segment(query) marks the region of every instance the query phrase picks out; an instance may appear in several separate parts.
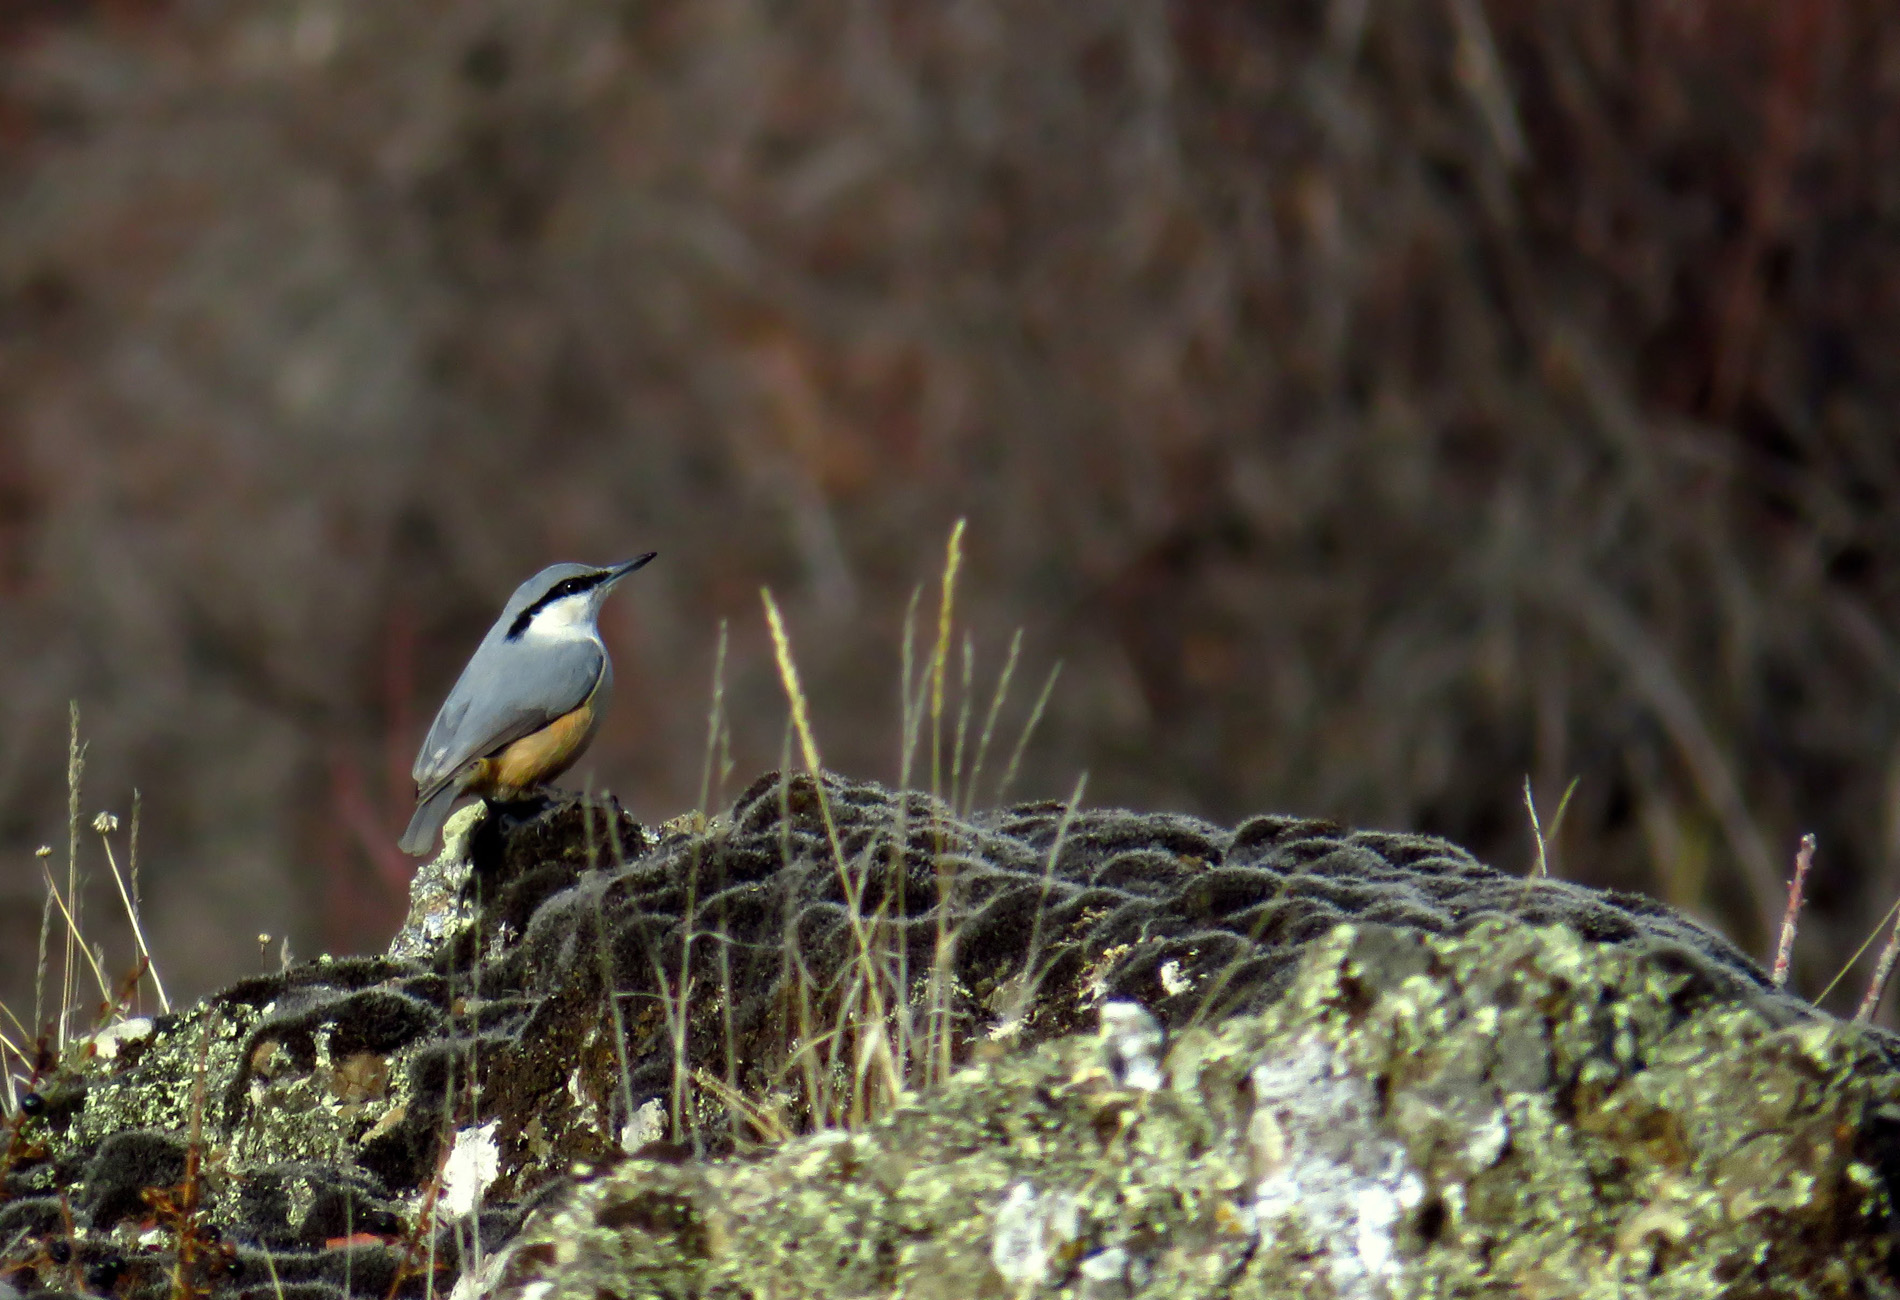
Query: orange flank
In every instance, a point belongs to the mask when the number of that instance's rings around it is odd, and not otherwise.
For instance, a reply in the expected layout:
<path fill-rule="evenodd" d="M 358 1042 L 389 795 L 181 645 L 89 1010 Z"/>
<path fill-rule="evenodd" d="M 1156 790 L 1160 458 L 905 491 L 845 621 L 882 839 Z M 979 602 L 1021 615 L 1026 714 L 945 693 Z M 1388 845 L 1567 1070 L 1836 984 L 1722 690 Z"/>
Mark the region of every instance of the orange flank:
<path fill-rule="evenodd" d="M 513 742 L 480 761 L 475 777 L 467 788 L 472 793 L 481 793 L 505 800 L 518 796 L 560 776 L 585 750 L 601 720 L 592 695 L 583 705 L 539 730 Z"/>

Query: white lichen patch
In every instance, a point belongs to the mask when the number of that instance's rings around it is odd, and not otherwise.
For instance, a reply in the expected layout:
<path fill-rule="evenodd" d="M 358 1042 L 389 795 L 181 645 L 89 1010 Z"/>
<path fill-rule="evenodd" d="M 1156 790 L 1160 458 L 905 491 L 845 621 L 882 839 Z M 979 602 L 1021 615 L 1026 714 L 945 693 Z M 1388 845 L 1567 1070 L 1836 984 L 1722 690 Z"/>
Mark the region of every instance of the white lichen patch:
<path fill-rule="evenodd" d="M 1114 1001 L 1103 1004 L 1100 1013 L 1100 1031 L 1106 1068 L 1119 1085 L 1139 1091 L 1156 1091 L 1166 1084 L 1161 1056 L 1166 1036 L 1161 1024 L 1145 1009 L 1132 1001 Z"/>
<path fill-rule="evenodd" d="M 619 1144 L 622 1151 L 631 1154 L 663 1137 L 666 1131 L 666 1114 L 658 1098 L 650 1098 L 635 1110 L 632 1116 L 621 1127 L 619 1134 Z"/>
<path fill-rule="evenodd" d="M 1189 991 L 1194 985 L 1194 978 L 1184 972 L 1180 960 L 1170 959 L 1159 966 L 1157 973 L 1158 979 L 1165 994 L 1171 997 Z"/>
<path fill-rule="evenodd" d="M 1125 1300 L 1138 1286 L 1136 1274 L 1140 1271 L 1126 1250 L 1119 1247 L 1111 1247 L 1084 1258 L 1077 1267 L 1080 1281 L 1079 1292 L 1082 1300 Z"/>
<path fill-rule="evenodd" d="M 1500 1107 L 1490 1111 L 1469 1129 L 1466 1147 L 1468 1161 L 1476 1168 L 1487 1168 L 1497 1163 L 1509 1145 L 1510 1129 L 1505 1111 Z"/>
<path fill-rule="evenodd" d="M 1248 1130 L 1253 1168 L 1258 1176 L 1253 1209 L 1262 1234 L 1272 1239 L 1276 1223 L 1297 1227 L 1301 1245 L 1320 1254 L 1335 1293 L 1343 1300 L 1377 1300 L 1387 1294 L 1389 1281 L 1397 1271 L 1396 1234 L 1405 1213 L 1421 1201 L 1425 1187 L 1403 1148 L 1380 1124 L 1378 1100 L 1368 1081 L 1356 1075 L 1328 1043 L 1315 1037 L 1257 1062 L 1250 1074 L 1255 1108 Z"/>
<path fill-rule="evenodd" d="M 123 1046 L 149 1037 L 153 1029 L 153 1020 L 148 1017 L 138 1017 L 120 1021 L 101 1029 L 93 1035 L 91 1042 L 94 1054 L 98 1059 L 109 1061 L 115 1059 Z"/>
<path fill-rule="evenodd" d="M 450 1153 L 443 1167 L 438 1207 L 453 1217 L 466 1216 L 479 1207 L 487 1188 L 495 1182 L 499 1174 L 499 1149 L 495 1135 L 500 1121 L 492 1120 L 478 1127 L 458 1130 Z"/>
<path fill-rule="evenodd" d="M 410 960 L 422 960 L 438 950 L 449 940 L 475 922 L 474 910 L 463 889 L 471 868 L 467 851 L 467 839 L 485 815 L 484 804 L 477 802 L 454 812 L 444 825 L 442 849 L 434 859 L 420 867 L 411 882 L 409 911 L 403 927 L 390 944 L 390 956 Z"/>
<path fill-rule="evenodd" d="M 465 1269 L 457 1279 L 449 1294 L 448 1300 L 477 1300 L 481 1297 L 494 1295 L 502 1267 L 507 1263 L 508 1257 L 505 1252 L 499 1252 L 486 1257 L 478 1268 Z"/>
<path fill-rule="evenodd" d="M 1029 1290 L 1042 1284 L 1048 1277 L 1051 1264 L 1064 1255 L 1080 1233 L 1080 1210 L 1075 1196 L 1061 1189 L 1039 1193 L 1029 1181 L 1014 1183 L 996 1212 L 991 1239 L 991 1260 L 997 1272 L 1007 1281 Z"/>

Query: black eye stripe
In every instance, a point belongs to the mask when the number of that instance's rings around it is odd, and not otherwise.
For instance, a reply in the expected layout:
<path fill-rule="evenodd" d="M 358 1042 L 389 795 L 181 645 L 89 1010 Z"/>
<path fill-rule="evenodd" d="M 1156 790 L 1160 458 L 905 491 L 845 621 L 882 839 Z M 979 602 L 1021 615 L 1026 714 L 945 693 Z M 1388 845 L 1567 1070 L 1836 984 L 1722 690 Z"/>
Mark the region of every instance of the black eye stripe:
<path fill-rule="evenodd" d="M 523 634 L 536 614 L 551 603 L 569 596 L 590 590 L 595 587 L 609 575 L 604 572 L 599 574 L 585 575 L 564 579 L 554 585 L 547 593 L 517 616 L 513 621 L 505 635 L 508 640 L 517 639 Z"/>

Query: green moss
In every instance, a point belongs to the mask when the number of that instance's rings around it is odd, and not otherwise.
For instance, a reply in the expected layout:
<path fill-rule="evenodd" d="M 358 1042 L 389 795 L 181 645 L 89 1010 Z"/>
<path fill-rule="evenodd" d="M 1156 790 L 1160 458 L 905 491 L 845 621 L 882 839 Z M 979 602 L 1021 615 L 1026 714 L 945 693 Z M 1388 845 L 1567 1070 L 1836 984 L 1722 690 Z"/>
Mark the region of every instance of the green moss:
<path fill-rule="evenodd" d="M 1168 1053 L 1169 1085 L 1151 1093 L 1116 1086 L 1099 1040 L 1084 1035 L 963 1073 L 866 1130 L 796 1140 L 763 1159 L 679 1166 L 632 1160 L 588 1179 L 528 1225 L 502 1269 L 539 1300 L 653 1295 L 906 1296 L 1303 1296 L 1828 1297 L 1900 1295 L 1885 1267 L 1894 1242 L 1885 1182 L 1859 1154 L 1880 1107 L 1900 1104 L 1900 1085 L 1862 1032 L 1822 1016 L 1790 1021 L 1785 1010 L 1708 998 L 1661 953 L 1608 948 L 1567 931 L 1495 922 L 1457 940 L 1347 925 L 1311 949 L 1286 997 L 1266 1013 L 1180 1034 Z"/>

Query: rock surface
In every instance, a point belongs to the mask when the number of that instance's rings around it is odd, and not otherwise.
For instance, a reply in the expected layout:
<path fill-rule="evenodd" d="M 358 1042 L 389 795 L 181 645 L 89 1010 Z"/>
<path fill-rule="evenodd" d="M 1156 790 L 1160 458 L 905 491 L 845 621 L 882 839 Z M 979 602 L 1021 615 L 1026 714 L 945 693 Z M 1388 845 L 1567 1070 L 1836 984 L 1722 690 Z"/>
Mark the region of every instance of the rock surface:
<path fill-rule="evenodd" d="M 1771 988 L 1759 969 L 1720 938 L 1649 900 L 1497 873 L 1444 841 L 1265 816 L 1227 830 L 1185 817 L 1030 805 L 959 819 L 937 800 L 839 780 L 767 776 L 713 823 L 648 833 L 610 805 L 575 802 L 461 814 L 441 857 L 418 874 L 410 920 L 383 958 L 326 959 L 241 983 L 178 1014 L 68 1047 L 7 1127 L 0 1277 L 21 1290 L 375 1297 L 436 1291 L 598 1294 L 1067 1294 L 1606 1295 L 1896 1295 L 1895 1185 L 1900 1183 L 1900 1056 L 1888 1036 L 1842 1024 Z"/>
<path fill-rule="evenodd" d="M 1117 1077 L 1104 1041 L 1083 1034 L 967 1071 L 868 1129 L 795 1139 L 760 1161 L 622 1162 L 591 1176 L 534 1217 L 490 1271 L 496 1290 L 551 1300 L 697 1295 L 999 1297 L 1016 1295 L 1338 1297 L 1519 1295 L 1561 1297 L 1892 1296 L 1890 1203 L 1879 1189 L 1900 1156 L 1900 1086 L 1866 1036 L 1818 1018 L 1786 1023 L 1754 1006 L 1708 998 L 1688 975 L 1564 930 L 1491 919 L 1456 939 L 1373 924 L 1343 926 L 1310 946 L 1288 991 L 1267 1010 L 1180 1033 L 1152 1090 Z"/>

